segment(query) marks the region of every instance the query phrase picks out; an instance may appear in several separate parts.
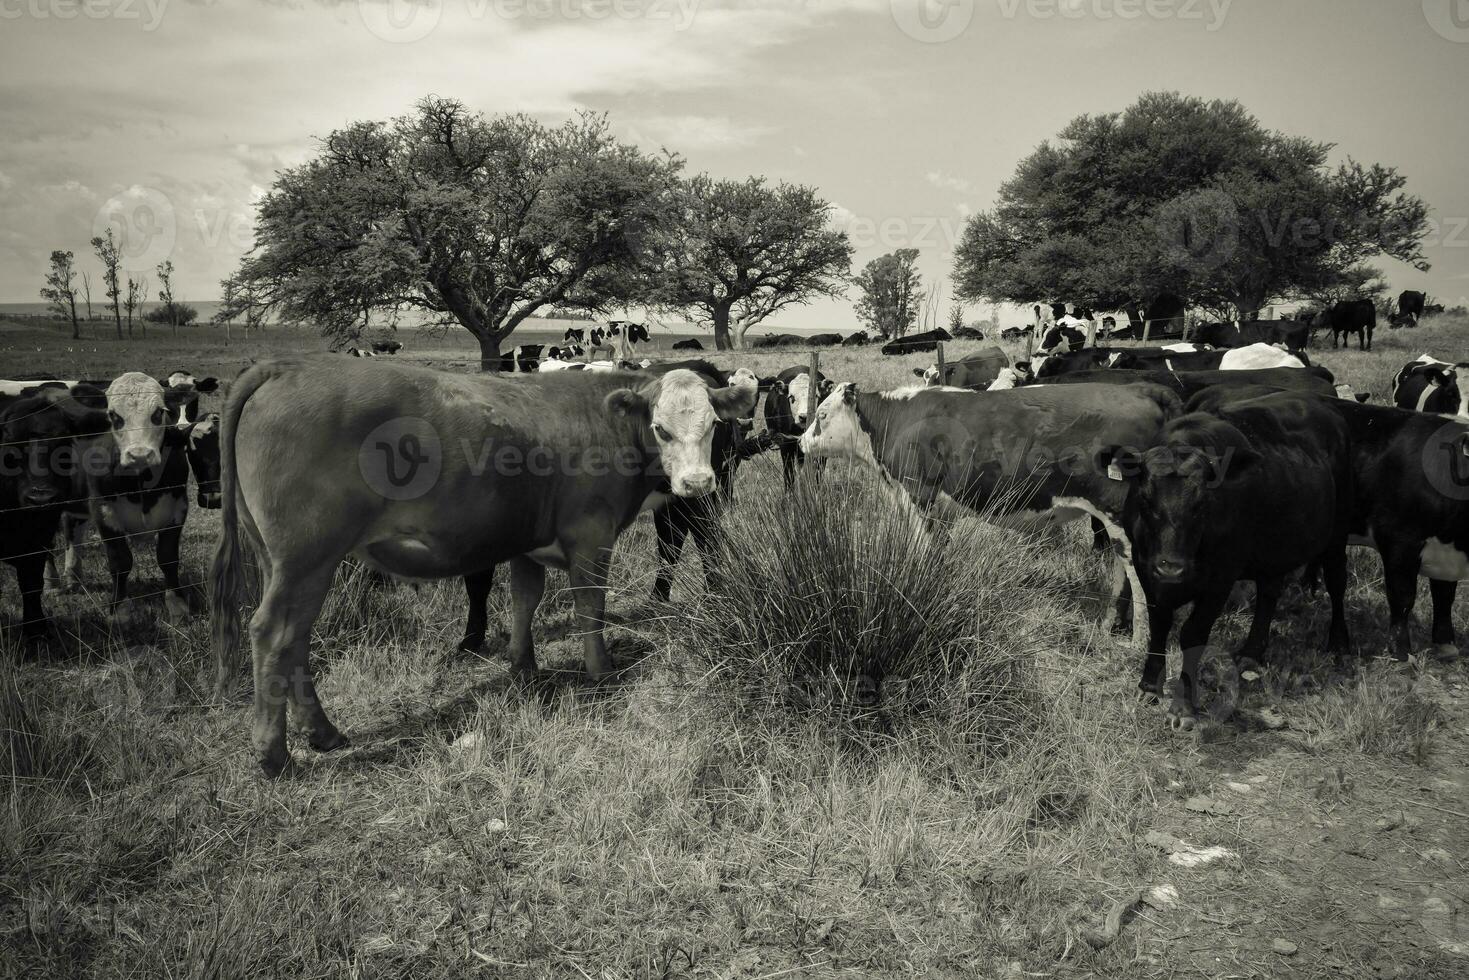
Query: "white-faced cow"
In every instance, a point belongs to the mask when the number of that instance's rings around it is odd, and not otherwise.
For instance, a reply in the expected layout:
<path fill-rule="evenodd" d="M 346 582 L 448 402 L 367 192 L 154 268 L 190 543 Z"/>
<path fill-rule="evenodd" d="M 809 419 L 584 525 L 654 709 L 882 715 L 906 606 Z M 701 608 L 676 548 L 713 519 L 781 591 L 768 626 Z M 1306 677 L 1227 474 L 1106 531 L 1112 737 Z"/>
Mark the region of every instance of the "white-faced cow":
<path fill-rule="evenodd" d="M 681 497 L 702 496 L 717 487 L 710 451 L 717 420 L 749 415 L 757 392 L 749 387 L 714 389 L 692 371 L 672 371 L 661 377 L 562 371 L 531 383 L 494 374 L 470 376 L 399 364 L 339 366 L 329 373 L 311 359 L 286 359 L 255 364 L 236 380 L 224 412 L 221 448 L 223 496 L 221 541 L 211 576 L 218 691 L 224 695 L 234 686 L 240 635 L 236 595 L 242 572 L 240 536 L 244 534 L 265 575 L 263 595 L 251 622 L 256 685 L 252 739 L 258 762 L 269 776 L 287 767 L 286 714 L 289 703 L 315 749 L 327 750 L 346 744 L 318 701 L 308 654 L 309 637 L 338 565 L 349 555 L 386 574 L 412 578 L 441 578 L 483 573 L 509 561 L 512 599 L 511 665 L 522 678 L 536 673 L 530 624 L 543 593 L 545 565 L 566 569 L 571 580 L 587 672 L 600 678 L 613 670 L 602 636 L 606 581 L 614 543 L 652 493 L 665 489 Z"/>

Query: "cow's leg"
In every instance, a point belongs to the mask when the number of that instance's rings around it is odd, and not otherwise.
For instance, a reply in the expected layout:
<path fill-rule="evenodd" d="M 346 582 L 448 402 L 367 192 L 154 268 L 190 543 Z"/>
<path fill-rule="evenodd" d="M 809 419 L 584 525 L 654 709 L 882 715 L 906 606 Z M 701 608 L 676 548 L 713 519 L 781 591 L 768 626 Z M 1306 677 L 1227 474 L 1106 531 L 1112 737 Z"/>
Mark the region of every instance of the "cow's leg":
<path fill-rule="evenodd" d="M 1166 674 L 1166 650 L 1174 619 L 1174 608 L 1152 600 L 1147 606 L 1149 636 L 1142 674 L 1138 687 L 1144 694 L 1162 697 Z"/>
<path fill-rule="evenodd" d="M 1190 731 L 1197 722 L 1195 711 L 1197 707 L 1199 665 L 1206 650 L 1212 628 L 1228 599 L 1230 590 L 1226 588 L 1216 593 L 1203 595 L 1196 598 L 1189 615 L 1180 629 L 1181 667 L 1168 712 L 1169 724 L 1177 730 Z"/>
<path fill-rule="evenodd" d="M 1386 596 L 1389 608 L 1389 637 L 1394 658 L 1401 661 L 1406 660 L 1412 652 L 1411 619 L 1418 587 L 1418 570 L 1421 557 L 1412 546 L 1381 546 Z"/>
<path fill-rule="evenodd" d="M 1254 613 L 1249 633 L 1234 657 L 1239 661 L 1251 660 L 1260 663 L 1265 662 L 1270 636 L 1270 630 L 1277 605 L 1284 586 L 1284 577 L 1261 579 L 1256 581 Z"/>
<path fill-rule="evenodd" d="M 299 573 L 277 564 L 250 626 L 255 681 L 253 743 L 258 762 L 267 776 L 279 776 L 291 762 L 286 743 L 286 719 L 289 707 L 307 732 L 310 746 L 325 751 L 347 743 L 327 717 L 317 696 L 309 665 L 309 641 L 311 628 L 330 587 L 336 561 Z"/>
<path fill-rule="evenodd" d="M 111 611 L 114 616 L 119 614 L 127 597 L 128 579 L 133 566 L 133 558 L 131 546 L 127 534 L 99 522 L 99 528 L 107 558 L 112 584 Z"/>
<path fill-rule="evenodd" d="M 781 446 L 781 455 L 785 490 L 789 492 L 794 489 L 797 454 L 800 450 L 796 446 L 786 443 Z"/>
<path fill-rule="evenodd" d="M 1437 656 L 1448 657 L 1456 655 L 1458 651 L 1453 625 L 1452 610 L 1456 595 L 1457 581 L 1431 579 L 1429 585 L 1433 608 L 1432 639 Z"/>
<path fill-rule="evenodd" d="M 493 583 L 494 566 L 486 570 L 465 575 L 463 580 L 468 601 L 468 611 L 465 634 L 458 645 L 458 649 L 468 652 L 478 652 L 484 644 L 488 627 L 487 599 Z"/>
<path fill-rule="evenodd" d="M 613 672 L 613 665 L 606 651 L 603 632 L 605 624 L 606 585 L 612 554 L 612 541 L 594 541 L 580 542 L 574 549 L 569 549 L 568 574 L 572 588 L 578 628 L 582 635 L 586 670 L 589 677 L 597 681 Z"/>
<path fill-rule="evenodd" d="M 83 588 L 80 569 L 80 550 L 83 544 L 90 519 L 82 516 L 63 516 L 63 533 L 65 537 L 64 558 L 61 572 L 62 588 L 69 592 L 79 592 Z"/>
<path fill-rule="evenodd" d="M 657 539 L 657 549 L 658 567 L 653 588 L 653 599 L 666 602 L 670 599 L 672 581 L 685 539 L 690 529 L 689 506 L 686 501 L 676 500 L 654 510 L 653 517 Z"/>
<path fill-rule="evenodd" d="M 522 556 L 510 560 L 510 583 L 512 599 L 512 624 L 509 654 L 511 673 L 520 679 L 532 679 L 537 672 L 531 628 L 536 610 L 544 593 L 545 583 L 545 569 L 532 559 Z"/>
<path fill-rule="evenodd" d="M 182 529 L 182 519 L 157 534 L 156 557 L 165 585 L 165 609 L 170 621 L 179 622 L 186 620 L 190 612 L 188 599 L 182 589 L 179 575 L 180 559 L 179 554 Z"/>
<path fill-rule="evenodd" d="M 29 554 L 10 560 L 16 571 L 22 602 L 21 634 L 24 639 L 38 639 L 48 632 L 50 625 L 45 613 L 42 601 L 45 582 L 45 566 L 46 558 L 44 554 Z"/>
<path fill-rule="evenodd" d="M 1104 551 L 1108 546 L 1110 538 L 1106 528 L 1102 521 L 1094 516 L 1091 517 L 1092 547 L 1094 551 Z"/>
<path fill-rule="evenodd" d="M 717 587 L 717 552 L 721 530 L 720 515 L 722 502 L 706 496 L 695 505 L 694 519 L 691 524 L 691 531 L 698 548 L 707 588 L 712 591 Z"/>
<path fill-rule="evenodd" d="M 1328 652 L 1332 653 L 1339 665 L 1350 650 L 1350 637 L 1345 612 L 1345 597 L 1348 581 L 1348 562 L 1345 542 L 1321 557 L 1321 567 L 1331 606 L 1331 615 L 1326 648 Z"/>

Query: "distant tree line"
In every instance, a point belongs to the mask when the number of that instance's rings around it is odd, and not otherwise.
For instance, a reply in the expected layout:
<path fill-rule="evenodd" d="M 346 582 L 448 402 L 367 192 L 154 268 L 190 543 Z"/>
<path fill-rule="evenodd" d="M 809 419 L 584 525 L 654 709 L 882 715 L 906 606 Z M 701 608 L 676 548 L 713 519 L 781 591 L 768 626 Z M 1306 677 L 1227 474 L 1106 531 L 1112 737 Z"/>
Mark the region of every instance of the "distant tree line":
<path fill-rule="evenodd" d="M 135 276 L 122 269 L 122 255 L 113 230 L 109 228 L 103 236 L 94 237 L 90 243 L 96 256 L 101 263 L 104 292 L 115 326 L 117 338 L 132 337 L 136 321 L 140 326 L 149 322 L 173 327 L 186 326 L 197 320 L 198 312 L 194 307 L 176 300 L 172 294 L 173 264 L 167 259 L 155 268 L 160 286 L 158 298 L 161 305 L 145 313 L 141 311 L 150 288 L 146 275 Z M 50 267 L 40 294 L 57 317 L 71 324 L 73 339 L 81 339 L 81 320 L 93 321 L 91 281 L 87 272 L 76 268 L 75 254 L 68 250 L 52 250 L 50 257 Z M 78 300 L 85 306 L 85 317 L 79 315 Z"/>

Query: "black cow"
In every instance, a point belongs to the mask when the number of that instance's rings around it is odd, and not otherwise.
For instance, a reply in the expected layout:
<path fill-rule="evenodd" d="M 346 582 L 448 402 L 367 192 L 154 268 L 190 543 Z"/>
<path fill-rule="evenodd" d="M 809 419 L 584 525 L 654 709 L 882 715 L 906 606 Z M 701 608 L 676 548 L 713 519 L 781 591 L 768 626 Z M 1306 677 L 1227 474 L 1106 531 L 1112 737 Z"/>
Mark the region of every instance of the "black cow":
<path fill-rule="evenodd" d="M 1284 351 L 1269 345 L 1256 345 L 1247 347 L 1219 350 L 1174 351 L 1166 348 L 1091 348 L 1038 357 L 1035 372 L 1036 380 L 1043 381 L 1069 373 L 1100 368 L 1187 370 L 1235 370 L 1309 366 L 1309 360 L 1304 353 Z"/>
<path fill-rule="evenodd" d="M 374 353 L 379 354 L 394 355 L 403 349 L 404 345 L 400 342 L 394 341 L 376 341 L 371 344 Z"/>
<path fill-rule="evenodd" d="M 1370 299 L 1338 301 L 1334 306 L 1318 315 L 1317 326 L 1325 325 L 1332 331 L 1333 347 L 1346 346 L 1350 334 L 1357 333 L 1360 351 L 1371 351 L 1372 335 L 1376 325 L 1376 307 Z"/>
<path fill-rule="evenodd" d="M 1394 404 L 1399 408 L 1448 415 L 1458 415 L 1469 420 L 1469 384 L 1461 384 L 1459 378 L 1460 370 L 1469 378 L 1469 362 L 1452 364 L 1424 355 L 1417 360 L 1407 364 L 1395 375 L 1392 387 Z"/>
<path fill-rule="evenodd" d="M 1469 580 L 1469 424 L 1422 413 L 1337 399 L 1330 406 L 1345 420 L 1351 431 L 1357 491 L 1352 543 L 1374 546 L 1382 557 L 1392 651 L 1399 660 L 1412 653 L 1410 626 L 1419 577 L 1428 578 L 1433 607 L 1432 642 L 1444 656 L 1457 653 L 1452 615 L 1458 581 Z"/>
<path fill-rule="evenodd" d="M 111 426 L 106 413 L 76 401 L 65 387 L 51 385 L 14 395 L 0 394 L 0 560 L 15 568 L 21 597 L 21 634 L 28 639 L 39 638 L 47 632 L 47 621 L 42 604 L 46 560 L 65 505 L 76 503 L 76 473 L 90 454 L 83 455 L 75 440 L 105 435 Z"/>
<path fill-rule="evenodd" d="M 1397 311 L 1399 316 L 1412 318 L 1410 325 L 1416 325 L 1418 321 L 1423 315 L 1426 302 L 1426 296 L 1424 292 L 1413 290 L 1403 290 L 1398 298 Z"/>
<path fill-rule="evenodd" d="M 756 349 L 764 349 L 789 346 L 798 346 L 804 344 L 806 339 L 797 335 L 776 333 L 778 334 L 768 334 L 757 337 L 753 342 L 751 346 Z"/>
<path fill-rule="evenodd" d="M 697 338 L 688 338 L 675 342 L 672 346 L 672 350 L 688 350 L 701 351 L 704 349 L 702 344 Z"/>
<path fill-rule="evenodd" d="M 502 352 L 499 365 L 499 371 L 506 373 L 529 373 L 538 371 L 540 358 L 545 345 L 537 344 L 528 344 L 518 346 Z"/>
<path fill-rule="evenodd" d="M 1016 341 L 1026 336 L 1034 334 L 1034 326 L 1027 326 L 1025 327 L 1016 327 L 1006 328 L 1001 331 L 1001 339 L 1008 341 Z"/>
<path fill-rule="evenodd" d="M 938 342 L 950 341 L 954 338 L 945 329 L 940 328 L 908 335 L 889 341 L 882 346 L 881 351 L 884 355 L 901 355 L 935 350 Z"/>
<path fill-rule="evenodd" d="M 1239 348 L 1258 343 L 1283 345 L 1292 351 L 1304 350 L 1309 344 L 1311 330 L 1306 322 L 1284 319 L 1280 320 L 1248 320 L 1229 323 L 1215 322 L 1198 324 L 1189 335 L 1191 341 L 1219 348 Z"/>
<path fill-rule="evenodd" d="M 1275 607 L 1289 574 L 1302 567 L 1320 561 L 1333 608 L 1326 648 L 1340 657 L 1350 645 L 1343 607 L 1347 576 L 1346 547 L 1353 506 L 1351 440 L 1346 423 L 1328 406 L 1333 400 L 1291 392 L 1260 393 L 1262 388 L 1213 387 L 1187 405 L 1189 413 L 1168 423 L 1156 445 L 1143 451 L 1120 449 L 1111 453 L 1113 476 L 1130 484 L 1125 521 L 1148 606 L 1150 643 L 1140 688 L 1161 695 L 1166 663 L 1166 646 L 1177 609 L 1193 604 L 1179 636 L 1183 659 L 1180 677 L 1170 699 L 1169 718 L 1174 727 L 1188 729 L 1194 726 L 1200 659 L 1236 580 L 1256 582 L 1254 621 L 1236 659 L 1264 660 Z"/>
<path fill-rule="evenodd" d="M 856 331 L 845 338 L 842 342 L 842 346 L 860 346 L 865 345 L 871 342 L 869 334 L 865 331 Z"/>
<path fill-rule="evenodd" d="M 997 379 L 1002 371 L 1012 366 L 1008 355 L 999 347 L 990 347 L 953 361 L 946 361 L 942 380 L 936 364 L 925 369 L 913 368 L 913 373 L 924 380 L 925 384 L 931 386 L 941 385 L 965 388 L 969 390 L 984 390 Z"/>
<path fill-rule="evenodd" d="M 1278 368 L 1251 370 L 1170 370 L 1106 369 L 1074 372 L 1047 379 L 1044 384 L 1155 384 L 1170 388 L 1182 398 L 1187 399 L 1214 385 L 1245 385 L 1269 387 L 1274 389 L 1310 392 L 1330 397 L 1336 394 L 1333 374 L 1323 367 L 1314 366 L 1306 369 Z"/>
<path fill-rule="evenodd" d="M 981 341 L 985 338 L 984 332 L 974 327 L 962 326 L 957 328 L 952 332 L 955 340 L 961 340 L 966 339 L 970 340 Z"/>
<path fill-rule="evenodd" d="M 842 337 L 837 333 L 818 333 L 809 337 L 806 342 L 808 346 L 816 347 L 831 346 L 839 346 L 842 342 Z"/>
<path fill-rule="evenodd" d="M 781 371 L 769 384 L 765 402 L 764 415 L 767 437 L 776 441 L 780 448 L 784 482 L 787 490 L 793 489 L 797 467 L 804 464 L 804 455 L 798 445 L 799 438 L 807 429 L 810 400 L 810 375 L 808 366 L 792 366 Z M 820 401 L 830 390 L 831 384 L 823 374 L 818 371 L 816 401 Z"/>

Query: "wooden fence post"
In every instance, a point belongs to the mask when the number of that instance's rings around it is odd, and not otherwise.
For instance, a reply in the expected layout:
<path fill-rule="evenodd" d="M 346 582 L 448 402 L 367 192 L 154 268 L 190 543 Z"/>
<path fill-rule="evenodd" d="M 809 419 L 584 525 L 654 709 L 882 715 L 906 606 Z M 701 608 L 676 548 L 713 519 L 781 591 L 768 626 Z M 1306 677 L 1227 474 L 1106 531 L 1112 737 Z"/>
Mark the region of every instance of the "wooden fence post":
<path fill-rule="evenodd" d="M 946 383 L 945 366 L 944 345 L 941 340 L 936 343 L 936 365 L 938 374 L 939 384 L 942 385 Z"/>
<path fill-rule="evenodd" d="M 1191 332 L 1192 324 L 1185 314 L 1183 325 L 1182 334 L 1182 342 L 1188 342 Z"/>
<path fill-rule="evenodd" d="M 1097 323 L 1095 319 L 1089 319 L 1087 322 L 1087 330 L 1086 347 L 1091 348 L 1096 346 Z"/>
<path fill-rule="evenodd" d="M 1035 333 L 1033 329 L 1032 333 L 1026 334 L 1025 343 L 1025 350 L 1026 352 L 1025 361 L 1028 362 L 1032 361 L 1035 339 Z"/>
<path fill-rule="evenodd" d="M 819 355 L 814 349 L 810 355 L 808 387 L 808 396 L 807 415 L 808 425 L 814 424 L 818 403 Z"/>
<path fill-rule="evenodd" d="M 1151 319 L 1144 319 L 1144 327 L 1142 340 L 1145 344 L 1149 341 L 1151 326 Z"/>

